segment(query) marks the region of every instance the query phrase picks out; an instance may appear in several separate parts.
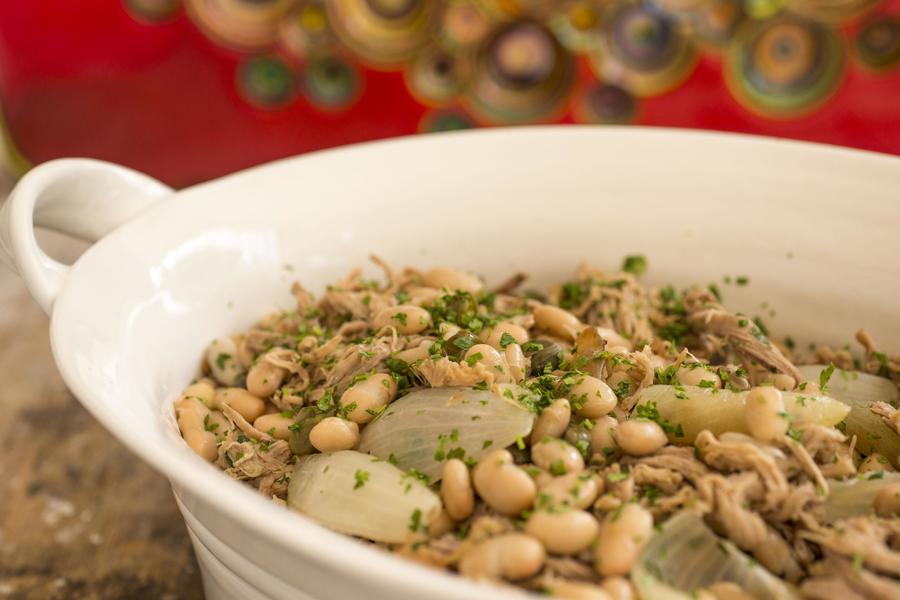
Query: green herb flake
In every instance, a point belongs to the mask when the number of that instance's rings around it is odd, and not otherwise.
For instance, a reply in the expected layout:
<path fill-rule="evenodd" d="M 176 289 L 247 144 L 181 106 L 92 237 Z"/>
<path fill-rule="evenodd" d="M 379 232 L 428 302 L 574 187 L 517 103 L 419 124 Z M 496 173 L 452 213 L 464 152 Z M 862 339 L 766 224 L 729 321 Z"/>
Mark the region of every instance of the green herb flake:
<path fill-rule="evenodd" d="M 411 532 L 415 532 L 419 530 L 421 526 L 422 513 L 421 509 L 415 509 L 411 515 L 410 520 L 408 527 Z"/>
<path fill-rule="evenodd" d="M 827 388 L 827 385 L 835 369 L 835 365 L 833 363 L 829 363 L 829 365 L 820 373 L 819 378 L 819 386 L 822 392 L 825 393 Z"/>
<path fill-rule="evenodd" d="M 232 358 L 231 354 L 225 353 L 221 353 L 216 356 L 215 363 L 219 369 L 225 369 L 225 362 Z"/>
<path fill-rule="evenodd" d="M 364 470 L 359 469 L 354 473 L 355 483 L 353 489 L 355 490 L 363 487 L 370 477 L 369 472 Z"/>
<path fill-rule="evenodd" d="M 512 344 L 516 344 L 516 339 L 510 334 L 506 332 L 503 332 L 499 341 L 501 348 L 505 348 Z"/>
<path fill-rule="evenodd" d="M 481 352 L 477 352 L 466 358 L 466 364 L 470 367 L 472 367 L 478 362 L 484 358 L 483 354 Z"/>
<path fill-rule="evenodd" d="M 630 255 L 625 257 L 622 267 L 622 271 L 630 273 L 636 276 L 642 275 L 647 270 L 647 260 L 645 256 L 641 255 Z"/>

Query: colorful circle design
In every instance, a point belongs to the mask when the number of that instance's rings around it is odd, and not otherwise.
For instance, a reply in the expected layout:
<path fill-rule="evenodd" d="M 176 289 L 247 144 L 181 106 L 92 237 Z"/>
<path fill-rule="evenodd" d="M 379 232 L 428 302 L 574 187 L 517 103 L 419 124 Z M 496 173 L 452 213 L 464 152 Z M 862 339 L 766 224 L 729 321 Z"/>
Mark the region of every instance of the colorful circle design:
<path fill-rule="evenodd" d="M 303 74 L 303 89 L 308 100 L 320 108 L 328 110 L 340 110 L 349 106 L 359 97 L 361 90 L 361 78 L 354 66 L 336 56 L 327 56 L 310 61 Z"/>
<path fill-rule="evenodd" d="M 669 16 L 651 7 L 634 4 L 621 6 L 614 12 L 606 26 L 604 53 L 591 53 L 592 63 L 602 78 L 618 85 L 636 96 L 643 97 L 661 94 L 675 87 L 687 78 L 695 67 L 697 58 L 694 46 L 684 35 L 676 22 Z"/>
<path fill-rule="evenodd" d="M 390 68 L 400 66 L 415 55 L 436 33 L 440 12 L 439 3 L 428 0 L 329 0 L 327 4 L 329 20 L 337 36 L 362 61 L 376 68 Z"/>
<path fill-rule="evenodd" d="M 503 24 L 492 33 L 467 60 L 462 69 L 467 86 L 464 98 L 472 113 L 485 121 L 503 123 L 515 123 L 544 120 L 559 112 L 571 89 L 574 71 L 573 59 L 547 28 L 533 21 L 524 20 Z"/>
<path fill-rule="evenodd" d="M 281 44 L 295 56 L 301 59 L 312 56 L 316 56 L 331 52 L 336 44 L 336 39 L 329 23 L 324 0 L 314 0 L 299 3 L 280 23 L 279 31 Z"/>
<path fill-rule="evenodd" d="M 454 0 L 446 3 L 442 17 L 440 35 L 441 45 L 448 51 L 456 51 L 473 47 L 479 43 L 491 30 L 491 21 L 487 14 L 476 4 L 467 0 Z"/>
<path fill-rule="evenodd" d="M 293 6 L 295 0 L 185 0 L 187 9 L 193 21 L 211 38 L 223 45 L 248 49 L 266 47 L 277 40 L 280 20 Z"/>
<path fill-rule="evenodd" d="M 742 0 L 713 0 L 701 8 L 690 13 L 688 17 L 688 22 L 697 38 L 702 42 L 716 48 L 726 47 L 734 36 L 738 28 L 745 18 Z"/>
<path fill-rule="evenodd" d="M 549 18 L 549 25 L 564 46 L 574 52 L 582 52 L 599 48 L 603 29 L 604 15 L 607 9 L 608 2 L 592 0 L 578 0 L 573 2 L 568 2 Z"/>
<path fill-rule="evenodd" d="M 238 66 L 237 87 L 240 94 L 248 103 L 261 108 L 271 108 L 283 106 L 293 97 L 294 89 L 294 76 L 288 66 L 282 59 L 275 56 L 256 56 L 248 59 Z"/>
<path fill-rule="evenodd" d="M 424 116 L 419 126 L 419 131 L 423 133 L 428 133 L 469 129 L 478 126 L 469 117 L 460 111 L 456 110 L 436 110 L 428 113 Z"/>
<path fill-rule="evenodd" d="M 883 70 L 892 68 L 900 65 L 900 19 L 893 16 L 883 15 L 865 24 L 860 30 L 855 41 L 855 54 L 861 63 L 872 70 Z"/>
<path fill-rule="evenodd" d="M 587 90 L 580 99 L 576 107 L 576 115 L 579 121 L 585 123 L 608 124 L 624 124 L 633 120 L 636 113 L 637 103 L 634 97 L 622 88 L 611 84 L 598 83 Z"/>
<path fill-rule="evenodd" d="M 455 60 L 452 55 L 436 49 L 431 49 L 422 53 L 412 61 L 404 74 L 405 80 L 411 94 L 423 104 L 434 106 L 444 105 L 454 99 L 459 91 L 459 84 L 456 73 Z"/>
<path fill-rule="evenodd" d="M 124 5 L 127 11 L 138 20 L 150 23 L 156 23 L 166 21 L 172 18 L 178 13 L 181 6 L 181 0 L 124 0 Z"/>
<path fill-rule="evenodd" d="M 840 41 L 834 32 L 817 23 L 792 16 L 785 16 L 766 21 L 750 21 L 740 28 L 729 49 L 725 73 L 726 81 L 733 95 L 750 110 L 762 115 L 778 118 L 792 117 L 806 112 L 822 104 L 837 88 L 843 73 L 843 62 Z"/>

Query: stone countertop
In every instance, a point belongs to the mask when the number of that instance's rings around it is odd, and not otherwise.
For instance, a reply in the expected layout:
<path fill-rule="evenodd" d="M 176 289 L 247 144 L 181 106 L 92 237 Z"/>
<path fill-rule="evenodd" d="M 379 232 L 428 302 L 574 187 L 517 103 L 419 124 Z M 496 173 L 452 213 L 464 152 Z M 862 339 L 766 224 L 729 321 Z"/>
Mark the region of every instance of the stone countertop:
<path fill-rule="evenodd" d="M 0 264 L 0 416 L 0 599 L 116 599 L 191 600 L 203 598 L 199 573 L 190 542 L 167 481 L 136 458 L 88 414 L 66 388 L 55 367 L 50 350 L 47 318 L 31 299 L 20 279 Z M 42 236 L 42 242 L 55 256 L 73 258 L 81 248 L 54 236 Z"/>

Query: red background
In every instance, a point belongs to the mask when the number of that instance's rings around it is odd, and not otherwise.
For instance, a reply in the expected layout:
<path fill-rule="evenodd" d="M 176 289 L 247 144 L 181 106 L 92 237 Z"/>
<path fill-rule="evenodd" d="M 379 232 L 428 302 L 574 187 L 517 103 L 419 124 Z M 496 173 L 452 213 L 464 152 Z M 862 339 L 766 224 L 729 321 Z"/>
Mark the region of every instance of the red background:
<path fill-rule="evenodd" d="M 207 39 L 182 13 L 162 24 L 143 24 L 131 17 L 117 0 L 19 0 L 0 3 L 0 97 L 10 139 L 26 158 L 35 163 L 62 156 L 89 156 L 118 162 L 140 169 L 175 185 L 185 185 L 284 156 L 351 142 L 414 133 L 427 109 L 409 96 L 400 73 L 365 70 L 362 99 L 343 112 L 329 113 L 316 109 L 300 96 L 278 110 L 254 108 L 239 97 L 235 85 L 236 65 L 245 54 L 222 48 Z M 750 113 L 731 97 L 722 78 L 719 57 L 706 52 L 690 79 L 670 93 L 640 101 L 637 124 L 729 130 L 817 141 L 900 154 L 900 69 L 877 75 L 851 66 L 835 97 L 811 115 L 791 121 L 768 120 Z M 886 6 L 896 11 L 900 0 L 892 0 Z M 561 121 L 574 121 L 568 113 Z"/>

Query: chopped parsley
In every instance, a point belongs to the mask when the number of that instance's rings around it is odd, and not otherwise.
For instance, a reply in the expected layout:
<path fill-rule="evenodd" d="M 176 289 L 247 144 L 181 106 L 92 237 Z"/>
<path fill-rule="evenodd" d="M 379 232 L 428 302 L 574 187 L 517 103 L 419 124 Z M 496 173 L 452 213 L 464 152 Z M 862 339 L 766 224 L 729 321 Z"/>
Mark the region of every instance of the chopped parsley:
<path fill-rule="evenodd" d="M 521 346 L 524 353 L 532 353 L 537 352 L 543 349 L 544 345 L 540 343 L 536 342 L 527 342 Z"/>
<path fill-rule="evenodd" d="M 484 358 L 483 354 L 481 352 L 477 352 L 466 358 L 466 364 L 470 367 L 472 367 L 478 362 Z"/>
<path fill-rule="evenodd" d="M 503 332 L 499 341 L 501 348 L 505 348 L 512 344 L 516 344 L 516 339 L 510 334 L 506 332 Z"/>
<path fill-rule="evenodd" d="M 646 271 L 647 265 L 646 257 L 642 255 L 630 255 L 625 257 L 622 267 L 622 271 L 630 273 L 636 276 L 640 276 Z"/>
<path fill-rule="evenodd" d="M 673 425 L 669 420 L 662 418 L 658 410 L 657 403 L 652 401 L 636 406 L 635 413 L 638 418 L 643 418 L 657 423 L 663 430 L 666 434 L 672 434 L 676 437 L 684 437 L 684 432 L 681 424 Z"/>
<path fill-rule="evenodd" d="M 826 393 L 827 385 L 835 369 L 835 365 L 833 363 L 829 363 L 829 365 L 820 373 L 819 378 L 819 386 L 822 392 L 822 393 Z"/>
<path fill-rule="evenodd" d="M 410 520 L 408 527 L 410 531 L 415 532 L 419 530 L 421 526 L 422 513 L 421 509 L 415 509 L 411 515 Z"/>
<path fill-rule="evenodd" d="M 395 320 L 401 324 L 401 326 L 407 326 L 408 316 L 405 312 L 398 312 L 393 314 L 391 318 Z"/>
<path fill-rule="evenodd" d="M 364 470 L 359 469 L 354 473 L 355 483 L 352 489 L 358 489 L 364 486 L 367 481 L 369 480 L 370 476 L 369 472 Z"/>
<path fill-rule="evenodd" d="M 219 369 L 225 369 L 225 362 L 231 359 L 233 357 L 227 353 L 219 353 L 214 361 Z"/>
<path fill-rule="evenodd" d="M 615 483 L 623 481 L 628 478 L 629 474 L 622 472 L 611 472 L 606 475 L 607 480 L 611 483 Z"/>

